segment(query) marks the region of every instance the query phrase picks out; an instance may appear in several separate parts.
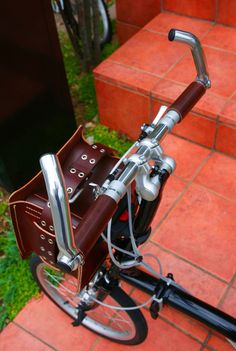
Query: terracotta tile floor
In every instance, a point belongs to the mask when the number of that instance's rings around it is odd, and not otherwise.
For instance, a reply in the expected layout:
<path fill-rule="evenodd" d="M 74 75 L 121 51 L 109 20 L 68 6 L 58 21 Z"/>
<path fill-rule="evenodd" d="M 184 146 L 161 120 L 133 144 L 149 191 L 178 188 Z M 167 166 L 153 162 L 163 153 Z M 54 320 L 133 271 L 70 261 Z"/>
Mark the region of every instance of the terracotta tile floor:
<path fill-rule="evenodd" d="M 236 317 L 236 238 L 235 234 L 236 222 L 236 160 L 174 136 L 168 136 L 164 143 L 166 153 L 172 155 L 177 160 L 177 168 L 166 187 L 160 209 L 153 223 L 153 233 L 149 242 L 143 247 L 143 251 L 154 253 L 160 258 L 164 269 L 164 273 L 173 272 L 176 280 L 198 297 Z M 24 350 L 43 351 L 69 351 L 130 350 L 130 347 L 118 345 L 101 338 L 81 327 L 75 329 L 71 324 L 71 320 L 50 301 L 44 296 L 29 302 L 16 318 L 2 333 L 0 337 L 0 351 L 20 351 Z M 143 311 L 149 326 L 149 334 L 147 339 L 143 344 L 133 347 L 134 350 L 183 351 L 228 351 L 233 350 L 232 346 L 216 333 L 199 323 L 169 307 L 165 307 L 157 321 L 152 320 L 147 310 Z M 149 297 L 125 284 L 125 289 L 136 301 L 143 302 Z"/>

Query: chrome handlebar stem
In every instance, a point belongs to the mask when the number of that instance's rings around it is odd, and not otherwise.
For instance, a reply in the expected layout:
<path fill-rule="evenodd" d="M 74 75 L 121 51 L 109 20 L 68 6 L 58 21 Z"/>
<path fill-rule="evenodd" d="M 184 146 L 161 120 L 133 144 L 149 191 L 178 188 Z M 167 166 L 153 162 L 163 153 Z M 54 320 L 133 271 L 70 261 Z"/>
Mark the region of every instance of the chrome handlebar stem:
<path fill-rule="evenodd" d="M 207 71 L 206 62 L 205 56 L 200 42 L 198 38 L 194 35 L 191 33 L 176 29 L 171 29 L 169 33 L 168 37 L 170 41 L 175 41 L 184 43 L 190 46 L 193 58 L 197 72 L 197 78 L 196 80 L 201 82 L 204 84 L 205 88 L 210 88 L 211 86 L 211 82 Z"/>

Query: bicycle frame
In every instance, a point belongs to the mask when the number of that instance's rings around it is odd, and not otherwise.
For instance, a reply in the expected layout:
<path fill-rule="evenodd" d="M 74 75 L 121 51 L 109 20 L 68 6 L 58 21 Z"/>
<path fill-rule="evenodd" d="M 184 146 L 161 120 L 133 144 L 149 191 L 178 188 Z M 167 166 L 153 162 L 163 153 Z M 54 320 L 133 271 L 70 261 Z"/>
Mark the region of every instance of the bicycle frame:
<path fill-rule="evenodd" d="M 158 299 L 156 308 L 158 313 L 163 305 L 167 304 L 176 309 L 203 323 L 213 329 L 219 332 L 236 343 L 236 319 L 216 308 L 197 298 L 185 291 L 180 289 L 177 285 L 168 284 L 165 280 L 155 278 L 149 274 L 136 268 L 133 268 L 129 270 L 121 270 L 119 274 L 121 279 L 138 289 L 152 296 L 157 295 Z"/>
<path fill-rule="evenodd" d="M 45 176 L 45 182 L 47 186 L 50 200 L 53 220 L 57 221 L 68 224 L 66 234 L 68 240 L 63 243 L 63 233 L 57 238 L 58 246 L 61 250 L 57 263 L 62 263 L 67 267 L 67 271 L 74 271 L 81 263 L 76 253 L 85 251 L 80 239 L 81 232 L 88 242 L 96 242 L 106 227 L 108 222 L 116 212 L 118 205 L 126 192 L 128 187 L 134 179 L 140 181 L 140 185 L 138 189 L 142 199 L 141 205 L 134 222 L 134 236 L 138 244 L 145 242 L 149 234 L 150 225 L 159 205 L 163 188 L 168 177 L 175 167 L 170 158 L 164 157 L 159 147 L 159 143 L 167 133 L 171 131 L 175 124 L 179 123 L 203 95 L 206 89 L 210 87 L 210 83 L 200 43 L 195 36 L 190 33 L 172 29 L 169 34 L 169 40 L 175 40 L 186 43 L 191 47 L 194 60 L 197 70 L 197 77 L 195 82 L 191 83 L 176 101 L 169 108 L 160 122 L 148 126 L 151 130 L 141 138 L 138 150 L 127 159 L 124 167 L 116 179 L 116 173 L 110 173 L 103 185 L 103 191 L 99 192 L 102 188 L 98 189 L 98 197 L 84 217 L 74 234 L 75 242 L 71 240 L 73 234 L 67 220 L 69 214 L 65 211 L 58 214 L 57 209 L 58 205 L 53 205 L 53 197 L 50 198 L 50 178 Z M 136 268 L 124 269 L 117 269 L 115 277 L 105 282 L 105 278 L 100 284 L 111 289 L 113 283 L 120 279 L 154 297 L 150 309 L 153 318 L 157 318 L 159 312 L 163 305 L 167 304 L 205 324 L 219 332 L 232 341 L 236 343 L 236 319 L 190 294 L 175 283 L 172 274 L 158 278 Z M 158 158 L 166 167 L 160 168 L 158 183 L 151 175 L 148 160 L 158 160 Z M 50 174 L 45 157 L 41 162 L 44 175 Z M 56 164 L 53 157 L 48 158 Z M 158 193 L 153 192 L 158 187 Z M 103 209 L 100 213 L 97 209 Z M 144 177 L 149 174 L 149 178 Z"/>

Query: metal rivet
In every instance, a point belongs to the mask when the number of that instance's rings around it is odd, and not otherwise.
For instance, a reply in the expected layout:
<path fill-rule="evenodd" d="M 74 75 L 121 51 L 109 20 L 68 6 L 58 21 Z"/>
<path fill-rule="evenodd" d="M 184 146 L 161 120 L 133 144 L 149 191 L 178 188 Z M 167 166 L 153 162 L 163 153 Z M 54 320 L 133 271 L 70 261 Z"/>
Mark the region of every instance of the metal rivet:
<path fill-rule="evenodd" d="M 68 194 L 71 194 L 73 191 L 74 190 L 70 187 L 68 187 L 67 190 Z"/>
<path fill-rule="evenodd" d="M 48 239 L 48 242 L 49 244 L 53 244 L 54 243 L 52 239 Z"/>
<path fill-rule="evenodd" d="M 81 171 L 78 175 L 79 178 L 83 178 L 85 174 L 82 172 Z"/>
<path fill-rule="evenodd" d="M 48 251 L 48 255 L 51 256 L 54 254 L 50 251 Z"/>
<path fill-rule="evenodd" d="M 76 174 L 76 169 L 75 168 L 71 168 L 70 171 L 70 173 L 74 174 L 75 172 Z"/>
<path fill-rule="evenodd" d="M 93 149 L 97 149 L 97 145 L 93 145 L 92 147 Z"/>
<path fill-rule="evenodd" d="M 44 252 L 45 250 L 46 249 L 42 246 L 41 245 L 40 250 Z"/>
<path fill-rule="evenodd" d="M 105 149 L 100 149 L 100 152 L 103 153 L 105 152 Z"/>
<path fill-rule="evenodd" d="M 40 237 L 42 240 L 45 240 L 45 235 L 41 234 Z"/>
<path fill-rule="evenodd" d="M 51 224 L 49 227 L 50 231 L 54 231 L 54 228 Z"/>
<path fill-rule="evenodd" d="M 90 164 L 94 164 L 95 163 L 95 159 L 90 159 L 89 162 Z"/>
<path fill-rule="evenodd" d="M 50 202 L 47 202 L 47 207 L 50 208 Z"/>
<path fill-rule="evenodd" d="M 46 222 L 45 221 L 41 221 L 41 225 L 44 226 L 46 226 Z"/>
<path fill-rule="evenodd" d="M 85 154 L 84 153 L 81 157 L 82 160 L 86 160 L 87 159 L 87 155 Z"/>

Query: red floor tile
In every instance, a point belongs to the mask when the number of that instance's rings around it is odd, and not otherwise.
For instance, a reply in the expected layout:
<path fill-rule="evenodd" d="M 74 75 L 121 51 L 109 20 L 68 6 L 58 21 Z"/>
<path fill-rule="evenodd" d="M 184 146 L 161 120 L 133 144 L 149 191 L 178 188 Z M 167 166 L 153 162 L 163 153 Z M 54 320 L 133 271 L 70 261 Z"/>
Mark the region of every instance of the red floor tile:
<path fill-rule="evenodd" d="M 40 299 L 30 301 L 22 311 L 18 315 L 14 321 L 30 332 L 54 347 L 58 350 L 63 351 L 74 351 L 79 349 L 81 351 L 88 351 L 93 344 L 97 336 L 93 333 L 84 328 L 80 327 L 76 328 L 71 325 L 72 320 L 49 300 L 45 295 Z"/>
<path fill-rule="evenodd" d="M 212 83 L 211 92 L 219 95 L 223 97 L 230 97 L 236 89 L 236 80 L 231 78 L 236 76 L 236 59 L 234 54 L 218 50 L 211 48 L 205 47 L 204 50 L 206 57 L 208 65 L 208 69 L 210 77 Z M 167 75 L 166 78 L 172 79 L 186 84 L 190 83 L 195 78 L 196 72 L 191 54 L 190 53 L 182 59 Z"/>
<path fill-rule="evenodd" d="M 213 348 L 214 351 L 231 351 L 235 350 L 233 348 L 227 340 L 222 337 L 223 338 L 214 335 L 212 336 L 211 336 L 208 343 L 206 344 L 210 347 Z M 205 349 L 203 350 L 205 351 Z"/>
<path fill-rule="evenodd" d="M 154 350 L 163 351 L 199 351 L 200 347 L 199 343 L 167 323 L 160 319 L 154 321 L 144 310 L 145 318 L 147 319 L 149 330 L 147 339 L 141 344 L 134 347 L 136 351 Z M 95 346 L 93 350 L 96 351 L 110 350 L 115 351 L 123 351 L 130 350 L 130 346 L 126 346 L 117 344 L 101 339 Z"/>
<path fill-rule="evenodd" d="M 142 27 L 160 12 L 160 5 L 159 1 L 153 0 L 136 0 L 135 2 L 132 0 L 119 0 L 116 4 L 116 8 L 117 16 L 118 20 L 124 22 L 132 24 L 137 26 Z"/>
<path fill-rule="evenodd" d="M 186 46 L 175 43 L 170 43 L 167 38 L 161 35 L 143 30 L 141 30 L 133 37 L 113 54 L 110 57 L 111 60 L 139 69 L 149 72 L 156 75 L 160 77 L 164 75 L 177 61 L 187 50 Z"/>
<path fill-rule="evenodd" d="M 184 189 L 186 185 L 186 182 L 173 176 L 170 176 L 164 189 L 162 198 L 160 206 L 152 223 L 152 228 L 154 229 L 163 218 L 168 211 L 171 207 L 177 198 L 181 193 Z"/>
<path fill-rule="evenodd" d="M 201 299 L 214 306 L 218 304 L 220 300 L 223 295 L 226 288 L 226 284 L 211 276 L 207 273 L 201 270 L 189 263 L 171 253 L 167 252 L 162 248 L 152 243 L 153 242 L 159 244 L 159 240 L 161 233 L 159 229 L 155 232 L 155 235 L 151 237 L 151 242 L 146 245 L 142 248 L 142 253 L 151 253 L 159 258 L 162 264 L 164 275 L 170 272 L 174 274 L 174 279 L 191 293 L 197 297 Z M 145 260 L 151 264 L 158 272 L 158 267 L 154 259 L 145 256 Z"/>
<path fill-rule="evenodd" d="M 210 89 L 206 93 L 194 107 L 193 111 L 215 119 L 216 119 L 222 110 L 226 103 L 227 99 L 217 95 L 213 94 Z M 187 86 L 187 84 L 181 83 L 171 80 L 165 79 L 161 79 L 157 83 L 152 90 L 152 96 L 159 99 L 172 103 L 184 90 Z"/>
<path fill-rule="evenodd" d="M 236 52 L 236 33 L 235 28 L 232 28 L 220 25 L 215 25 L 204 38 L 202 41 L 203 44 L 217 48 L 219 48 L 230 51 Z"/>
<path fill-rule="evenodd" d="M 228 292 L 221 307 L 222 310 L 227 313 L 236 318 L 236 289 L 232 288 L 231 287 Z"/>
<path fill-rule="evenodd" d="M 207 147 L 212 148 L 214 147 L 215 140 L 216 126 L 216 122 L 193 113 L 189 113 L 182 122 L 176 125 L 173 132 L 177 135 L 183 137 Z"/>
<path fill-rule="evenodd" d="M 148 73 L 133 69 L 123 65 L 117 64 L 108 59 L 108 60 L 103 61 L 100 65 L 95 68 L 94 73 L 95 78 L 100 78 L 114 84 L 119 84 L 120 86 L 127 87 L 146 95 L 150 95 L 150 92 L 153 87 L 159 80 L 159 78 Z"/>
<path fill-rule="evenodd" d="M 235 149 L 236 141 L 236 128 L 232 126 L 221 124 L 218 127 L 218 129 L 216 141 L 216 150 L 223 152 L 231 156 L 236 157 L 236 147 Z"/>
<path fill-rule="evenodd" d="M 234 0 L 229 0 L 231 1 L 225 0 L 218 0 L 218 13 L 217 22 L 219 22 L 228 25 L 235 26 L 236 20 L 236 1 Z"/>
<path fill-rule="evenodd" d="M 203 19 L 211 20 L 215 20 L 216 7 L 215 9 L 216 4 L 214 0 L 202 0 L 201 2 L 197 0 L 191 0 L 191 3 L 187 0 L 180 0 L 177 2 L 174 0 L 164 0 L 164 1 L 163 5 L 165 10 L 167 10 L 180 13 L 186 15 L 195 17 L 199 17 Z"/>
<path fill-rule="evenodd" d="M 140 133 L 140 127 L 144 122 L 149 123 L 150 121 L 150 99 L 146 96 L 129 91 L 96 79 L 95 82 L 97 94 L 97 98 L 99 109 L 99 114 L 101 123 L 106 125 L 111 128 L 123 133 L 127 134 L 130 138 L 136 139 Z"/>
<path fill-rule="evenodd" d="M 235 251 L 236 253 L 236 242 L 235 235 L 236 219 L 235 215 L 236 211 L 236 204 L 222 198 L 206 190 L 195 185 L 191 186 L 168 217 L 166 221 L 161 225 L 158 231 L 158 237 L 154 238 L 159 244 L 174 252 L 188 260 L 225 280 L 229 281 L 235 272 L 236 260 Z"/>
<path fill-rule="evenodd" d="M 231 199 L 236 201 L 236 160 L 221 154 L 214 153 L 203 168 L 197 177 L 194 181 L 195 182 L 220 194 Z"/>
<path fill-rule="evenodd" d="M 52 350 L 52 349 L 39 340 L 37 339 L 20 328 L 12 323 L 11 323 L 4 329 L 0 335 L 0 347 L 1 351 L 20 351 L 24 350 L 29 351 L 29 350 L 36 351 L 48 351 Z"/>
<path fill-rule="evenodd" d="M 209 150 L 202 147 L 179 138 L 172 135 L 168 135 L 162 143 L 162 145 L 165 154 L 174 158 L 176 162 L 176 166 L 175 175 L 184 179 L 185 180 L 190 180 L 194 175 L 198 169 L 203 163 L 206 159 L 210 152 Z"/>
<path fill-rule="evenodd" d="M 171 272 L 174 274 L 175 280 L 185 288 L 192 294 L 201 299 L 215 306 L 216 306 L 223 294 L 226 288 L 226 284 L 223 283 L 214 278 L 184 261 L 170 254 L 150 243 L 143 249 L 143 252 L 149 252 L 155 255 L 160 259 L 164 269 L 164 274 Z M 198 339 L 199 341 L 203 342 L 207 335 L 208 331 L 207 327 L 187 316 L 177 311 L 170 307 L 165 306 L 161 312 L 161 316 L 177 326 L 187 333 Z M 149 296 L 135 289 L 131 296 L 139 302 L 145 302 Z M 146 259 L 152 266 L 154 268 L 158 270 L 154 260 L 147 258 Z"/>
<path fill-rule="evenodd" d="M 137 27 L 133 25 L 118 21 L 116 23 L 116 29 L 119 42 L 119 44 L 123 44 L 127 41 L 140 30 L 140 27 Z"/>
<path fill-rule="evenodd" d="M 221 113 L 220 116 L 219 120 L 223 122 L 231 124 L 235 126 L 236 126 L 236 101 L 234 100 L 230 100 L 225 104 L 224 108 Z"/>
<path fill-rule="evenodd" d="M 192 18 L 177 15 L 173 13 L 163 12 L 157 16 L 146 25 L 143 29 L 154 31 L 161 34 L 168 35 L 167 34 L 171 28 L 182 29 L 180 30 L 190 31 L 200 38 L 206 34 L 213 25 L 213 23 L 199 20 Z"/>

